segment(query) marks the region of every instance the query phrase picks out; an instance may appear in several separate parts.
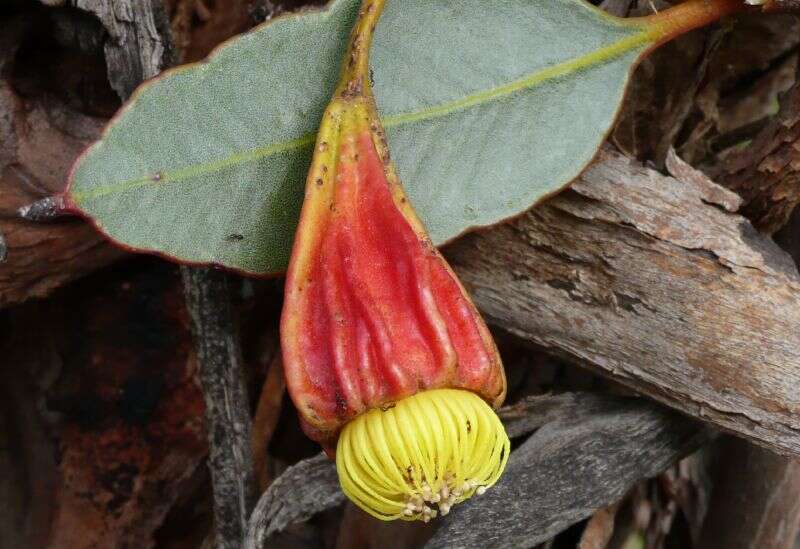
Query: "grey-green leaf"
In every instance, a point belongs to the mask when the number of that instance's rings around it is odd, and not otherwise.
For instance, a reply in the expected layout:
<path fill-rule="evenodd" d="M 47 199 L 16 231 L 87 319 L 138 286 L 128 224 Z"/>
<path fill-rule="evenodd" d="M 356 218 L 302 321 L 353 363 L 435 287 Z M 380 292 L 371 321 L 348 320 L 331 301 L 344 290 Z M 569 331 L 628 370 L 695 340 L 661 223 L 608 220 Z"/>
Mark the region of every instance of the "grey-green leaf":
<path fill-rule="evenodd" d="M 442 243 L 471 228 L 495 223 L 521 212 L 576 177 L 597 151 L 615 116 L 633 64 L 654 39 L 642 27 L 611 18 L 579 0 L 388 0 L 373 46 L 374 91 L 389 137 L 389 146 L 408 195 L 436 243 Z M 106 130 L 104 136 L 77 161 L 67 197 L 113 240 L 134 249 L 154 252 L 192 263 L 213 263 L 255 274 L 281 272 L 288 261 L 316 128 L 335 84 L 343 51 L 360 2 L 356 0 L 335 0 L 325 10 L 282 18 L 235 39 L 218 50 L 207 62 L 175 69 L 142 86 Z"/>

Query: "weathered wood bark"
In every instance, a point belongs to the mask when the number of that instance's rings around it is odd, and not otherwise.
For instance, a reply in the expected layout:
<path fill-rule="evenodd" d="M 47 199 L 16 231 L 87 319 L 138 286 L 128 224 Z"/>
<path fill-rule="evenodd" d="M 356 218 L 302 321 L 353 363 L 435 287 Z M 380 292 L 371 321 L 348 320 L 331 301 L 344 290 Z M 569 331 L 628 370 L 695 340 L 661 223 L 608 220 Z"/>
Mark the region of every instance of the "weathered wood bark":
<path fill-rule="evenodd" d="M 550 538 L 570 525 L 589 516 L 596 510 L 614 503 L 637 481 L 655 475 L 704 441 L 706 433 L 692 422 L 646 401 L 605 398 L 586 398 L 574 412 L 546 424 L 511 454 L 507 468 L 497 485 L 470 505 L 457 505 L 425 547 L 429 549 L 479 547 L 508 548 L 531 547 Z"/>
<path fill-rule="evenodd" d="M 645 400 L 614 397 L 585 393 L 530 398 L 516 406 L 503 409 L 500 414 L 511 436 L 521 436 L 535 429 L 540 429 L 511 454 L 508 467 L 499 483 L 485 494 L 455 508 L 450 515 L 436 521 L 439 528 L 425 547 L 530 547 L 616 501 L 637 481 L 656 474 L 707 439 L 708 432 L 698 424 Z M 314 514 L 341 504 L 345 499 L 339 488 L 333 462 L 320 455 L 290 468 L 276 480 L 262 497 L 252 516 L 245 548 L 250 549 L 262 548 L 269 536 L 281 531 L 293 522 L 307 519 Z"/>
<path fill-rule="evenodd" d="M 715 475 L 708 515 L 705 520 L 699 546 L 708 549 L 793 549 L 800 525 L 800 462 L 782 457 L 737 438 L 725 437 L 718 441 L 715 448 L 716 458 L 713 468 Z"/>
<path fill-rule="evenodd" d="M 738 203 L 738 196 L 700 177 L 679 181 L 645 168 L 616 153 L 605 151 L 570 189 L 509 224 L 461 239 L 448 250 L 450 261 L 490 322 L 527 340 L 584 363 L 622 383 L 686 413 L 786 454 L 800 455 L 800 284 L 800 278 L 791 259 L 769 240 L 759 235 L 745 219 L 731 212 Z"/>
<path fill-rule="evenodd" d="M 245 386 L 239 336 L 234 320 L 227 274 L 213 269 L 182 267 L 188 309 L 192 315 L 195 344 L 198 356 L 200 378 L 205 400 L 209 435 L 209 468 L 212 476 L 217 547 L 224 549 L 237 549 L 241 546 L 248 519 L 257 499 L 251 437 L 251 419 L 248 407 L 249 400 Z"/>
<path fill-rule="evenodd" d="M 777 11 L 800 12 L 800 0 L 764 0 L 763 4 L 766 11 Z"/>
<path fill-rule="evenodd" d="M 800 57 L 795 53 L 794 62 L 797 67 L 796 85 L 781 97 L 781 110 L 756 137 L 750 146 L 725 160 L 714 175 L 718 182 L 742 195 L 745 200 L 743 212 L 760 230 L 772 234 L 786 224 L 792 212 L 800 201 Z"/>
<path fill-rule="evenodd" d="M 170 65 L 175 61 L 174 52 L 171 46 L 169 23 L 160 0 L 69 0 L 67 4 L 93 14 L 99 19 L 109 36 L 104 45 L 104 50 L 110 83 L 121 98 L 126 100 L 141 82 L 158 74 L 162 68 Z"/>
<path fill-rule="evenodd" d="M 44 196 L 62 191 L 71 164 L 80 151 L 99 135 L 104 120 L 80 114 L 51 98 L 22 99 L 5 80 L 0 79 L 0 231 L 5 241 L 3 260 L 0 264 L 0 308 L 23 301 L 28 298 L 45 296 L 55 288 L 107 264 L 123 254 L 109 246 L 93 228 L 78 220 L 60 221 L 56 223 L 34 223 L 20 218 L 17 213 L 19 209 Z"/>

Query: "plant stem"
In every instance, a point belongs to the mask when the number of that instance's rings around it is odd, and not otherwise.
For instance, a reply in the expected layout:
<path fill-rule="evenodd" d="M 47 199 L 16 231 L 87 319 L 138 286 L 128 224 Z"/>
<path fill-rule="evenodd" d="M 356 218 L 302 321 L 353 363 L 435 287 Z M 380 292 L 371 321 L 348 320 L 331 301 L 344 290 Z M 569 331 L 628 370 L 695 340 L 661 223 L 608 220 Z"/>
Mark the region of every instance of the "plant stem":
<path fill-rule="evenodd" d="M 653 38 L 657 44 L 662 44 L 678 36 L 696 28 L 712 23 L 728 15 L 747 10 L 753 8 L 741 0 L 688 0 L 683 3 L 661 12 L 650 16 L 627 19 L 632 23 L 644 27 Z"/>
<path fill-rule="evenodd" d="M 341 75 L 334 96 L 344 98 L 355 96 L 363 96 L 368 94 L 370 89 L 369 74 L 369 54 L 375 27 L 384 7 L 385 0 L 363 0 L 357 20 L 353 28 L 347 52 L 343 59 Z"/>

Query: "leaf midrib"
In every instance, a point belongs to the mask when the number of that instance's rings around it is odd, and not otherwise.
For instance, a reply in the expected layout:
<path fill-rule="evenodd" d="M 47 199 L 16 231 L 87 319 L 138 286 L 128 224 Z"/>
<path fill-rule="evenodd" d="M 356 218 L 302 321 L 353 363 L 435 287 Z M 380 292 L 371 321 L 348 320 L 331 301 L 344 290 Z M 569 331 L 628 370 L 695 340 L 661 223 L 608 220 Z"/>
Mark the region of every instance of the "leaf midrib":
<path fill-rule="evenodd" d="M 591 66 L 595 66 L 620 56 L 640 46 L 654 41 L 653 33 L 643 30 L 587 54 L 545 68 L 503 85 L 477 92 L 455 100 L 411 112 L 387 116 L 382 119 L 386 129 L 441 117 L 476 106 L 499 100 L 520 91 L 532 88 L 546 81 L 558 78 Z M 170 171 L 157 172 L 138 178 L 95 187 L 86 191 L 70 191 L 71 198 L 76 203 L 136 189 L 150 185 L 154 187 L 181 181 L 224 170 L 229 167 L 257 160 L 313 145 L 317 132 L 309 132 L 299 138 L 235 153 L 227 157 Z"/>

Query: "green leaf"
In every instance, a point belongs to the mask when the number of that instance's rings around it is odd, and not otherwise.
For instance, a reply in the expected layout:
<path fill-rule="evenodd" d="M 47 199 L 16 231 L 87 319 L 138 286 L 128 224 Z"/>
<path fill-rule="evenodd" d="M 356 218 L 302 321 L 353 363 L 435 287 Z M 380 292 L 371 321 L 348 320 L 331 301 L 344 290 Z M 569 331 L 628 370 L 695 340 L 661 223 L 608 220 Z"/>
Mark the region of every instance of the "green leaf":
<path fill-rule="evenodd" d="M 435 242 L 442 243 L 473 227 L 493 224 L 521 212 L 574 179 L 596 153 L 614 119 L 631 70 L 638 57 L 658 39 L 644 26 L 613 18 L 578 0 L 390 0 L 376 32 L 372 55 L 376 99 L 388 132 L 390 149 L 407 192 Z M 316 128 L 337 79 L 341 55 L 358 8 L 358 0 L 335 0 L 323 11 L 284 17 L 239 37 L 219 49 L 207 62 L 175 69 L 142 86 L 97 142 L 76 162 L 67 198 L 112 239 L 134 249 L 155 252 L 193 263 L 213 263 L 255 274 L 283 271 L 288 261 Z"/>

